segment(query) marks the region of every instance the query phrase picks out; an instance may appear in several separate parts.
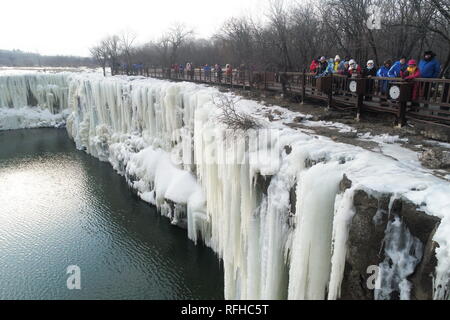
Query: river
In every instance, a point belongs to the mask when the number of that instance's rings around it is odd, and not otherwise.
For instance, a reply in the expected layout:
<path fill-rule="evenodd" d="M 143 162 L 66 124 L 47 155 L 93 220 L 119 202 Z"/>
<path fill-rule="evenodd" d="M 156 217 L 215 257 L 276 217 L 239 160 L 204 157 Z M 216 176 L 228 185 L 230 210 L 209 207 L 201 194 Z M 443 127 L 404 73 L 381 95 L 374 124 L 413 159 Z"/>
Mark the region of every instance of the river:
<path fill-rule="evenodd" d="M 186 231 L 173 226 L 154 209 L 133 195 L 123 178 L 114 172 L 111 166 L 77 150 L 64 129 L 31 129 L 0 132 L 0 299 L 219 299 L 223 299 L 223 270 L 217 258 L 211 250 L 202 246 L 196 246 L 187 239 Z M 81 289 L 69 290 L 67 284 L 67 266 L 79 266 L 78 278 Z"/>

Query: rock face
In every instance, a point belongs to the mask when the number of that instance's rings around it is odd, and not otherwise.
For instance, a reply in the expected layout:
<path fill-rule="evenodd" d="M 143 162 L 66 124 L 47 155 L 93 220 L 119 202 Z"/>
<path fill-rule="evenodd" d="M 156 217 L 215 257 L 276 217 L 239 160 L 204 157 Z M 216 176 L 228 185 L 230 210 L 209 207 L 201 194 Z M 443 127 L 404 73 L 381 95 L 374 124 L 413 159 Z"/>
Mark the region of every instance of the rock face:
<path fill-rule="evenodd" d="M 426 124 L 418 122 L 414 122 L 415 130 L 418 133 L 428 138 L 441 141 L 450 142 L 450 130 L 449 128 L 444 126 L 440 126 L 436 124 L 432 124 L 426 123 Z"/>
<path fill-rule="evenodd" d="M 402 198 L 392 200 L 392 194 L 381 194 L 375 197 L 359 189 L 355 194 L 354 199 L 355 215 L 351 223 L 348 241 L 348 247 L 344 277 L 341 290 L 341 299 L 348 300 L 374 300 L 374 290 L 369 289 L 367 284 L 373 274 L 367 271 L 369 266 L 377 266 L 385 260 L 385 233 L 388 225 L 397 215 L 406 226 L 412 236 L 420 240 L 424 248 L 422 259 L 416 267 L 414 273 L 406 279 L 412 284 L 410 299 L 432 299 L 432 280 L 431 276 L 434 271 L 437 261 L 435 257 L 436 243 L 432 240 L 435 232 L 440 223 L 440 219 L 428 215 L 416 208 L 414 204 Z M 341 190 L 348 189 L 351 185 L 346 177 L 341 184 Z M 401 294 L 395 291 L 390 294 L 390 299 L 398 299 Z"/>
<path fill-rule="evenodd" d="M 424 151 L 420 157 L 420 160 L 424 166 L 425 166 L 432 169 L 449 169 L 450 167 L 450 151 L 441 150 L 439 149 L 434 148 Z"/>

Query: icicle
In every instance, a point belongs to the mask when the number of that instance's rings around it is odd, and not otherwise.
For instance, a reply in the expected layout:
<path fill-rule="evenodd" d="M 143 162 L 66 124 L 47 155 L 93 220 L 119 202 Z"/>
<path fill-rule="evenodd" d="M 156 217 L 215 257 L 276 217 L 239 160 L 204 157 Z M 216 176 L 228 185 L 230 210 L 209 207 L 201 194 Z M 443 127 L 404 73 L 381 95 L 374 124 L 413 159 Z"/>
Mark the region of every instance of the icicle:
<path fill-rule="evenodd" d="M 396 216 L 393 221 L 389 222 L 385 232 L 385 260 L 379 265 L 380 269 L 379 275 L 380 289 L 375 289 L 375 300 L 387 300 L 392 299 L 391 293 L 395 291 L 399 293 L 401 300 L 409 300 L 410 297 L 411 285 L 407 278 L 414 273 L 416 267 L 422 259 L 423 251 L 423 246 L 419 239 L 413 237 L 400 218 Z"/>
<path fill-rule="evenodd" d="M 433 240 L 440 244 L 436 251 L 436 255 L 438 262 L 433 279 L 433 285 L 434 293 L 433 298 L 436 300 L 450 300 L 450 244 L 448 238 L 450 232 L 449 227 L 450 225 L 449 221 L 449 217 L 445 217 L 442 221 L 440 226 L 437 230 Z"/>
<path fill-rule="evenodd" d="M 354 204 L 354 197 L 355 187 L 347 190 L 343 193 L 336 196 L 333 226 L 332 245 L 332 254 L 331 263 L 332 265 L 330 279 L 328 296 L 328 300 L 335 300 L 341 297 L 341 286 L 344 274 L 346 253 L 347 253 L 347 245 L 350 223 L 355 213 Z"/>
<path fill-rule="evenodd" d="M 294 237 L 289 278 L 289 299 L 303 300 L 308 299 L 324 299 L 331 271 L 331 246 L 332 238 L 334 205 L 340 182 L 343 176 L 338 163 L 321 164 L 321 163 L 301 173 L 298 179 L 299 183 L 297 191 L 297 226 Z"/>
<path fill-rule="evenodd" d="M 0 76 L 0 107 L 14 108 L 31 107 L 38 107 L 49 110 L 53 114 L 59 113 L 67 107 L 68 83 L 69 74 L 61 73 L 63 74 L 47 74 L 43 75 L 37 74 Z"/>

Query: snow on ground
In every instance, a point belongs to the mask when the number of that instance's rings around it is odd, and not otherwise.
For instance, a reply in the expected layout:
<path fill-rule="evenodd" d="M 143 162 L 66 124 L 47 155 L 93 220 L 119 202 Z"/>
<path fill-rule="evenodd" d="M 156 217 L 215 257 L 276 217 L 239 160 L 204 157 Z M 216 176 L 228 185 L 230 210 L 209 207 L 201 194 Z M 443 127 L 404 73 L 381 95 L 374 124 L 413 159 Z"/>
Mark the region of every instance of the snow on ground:
<path fill-rule="evenodd" d="M 311 121 L 312 116 L 277 106 L 264 106 L 253 111 L 256 114 L 262 116 L 269 111 L 276 111 L 276 116 L 272 121 L 279 126 L 284 127 L 284 124 L 295 122 L 294 119 L 299 118 L 305 119 L 301 123 L 303 127 L 308 127 L 312 129 L 317 128 L 329 128 L 335 130 L 340 133 L 356 133 L 356 139 L 375 143 L 379 146 L 370 150 L 383 154 L 396 160 L 401 162 L 415 170 L 418 169 L 425 173 L 433 174 L 449 181 L 447 173 L 439 170 L 431 170 L 423 167 L 419 160 L 420 153 L 403 146 L 404 144 L 408 143 L 408 138 L 401 138 L 397 135 L 382 134 L 378 135 L 373 135 L 369 132 L 359 132 L 351 126 L 341 123 L 326 121 Z M 450 150 L 450 143 L 441 142 L 429 140 L 424 140 L 428 145 L 437 146 Z M 314 134 L 314 130 L 306 130 L 302 128 L 295 128 L 306 133 Z"/>

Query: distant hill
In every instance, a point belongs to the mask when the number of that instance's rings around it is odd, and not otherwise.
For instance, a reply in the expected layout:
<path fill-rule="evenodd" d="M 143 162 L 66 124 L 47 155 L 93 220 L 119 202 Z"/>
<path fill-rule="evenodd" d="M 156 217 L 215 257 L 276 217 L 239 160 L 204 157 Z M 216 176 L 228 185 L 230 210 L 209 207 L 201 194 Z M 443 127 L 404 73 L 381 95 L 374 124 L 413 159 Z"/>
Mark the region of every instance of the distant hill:
<path fill-rule="evenodd" d="M 95 63 L 92 58 L 72 56 L 48 56 L 42 55 L 35 53 L 26 52 L 19 50 L 0 50 L 0 66 L 9 67 L 78 67 L 83 66 L 94 67 Z"/>

